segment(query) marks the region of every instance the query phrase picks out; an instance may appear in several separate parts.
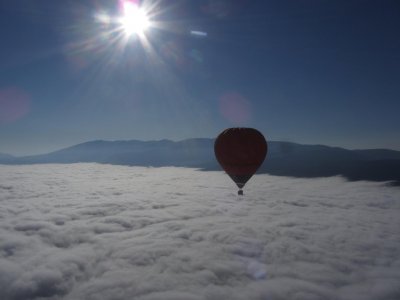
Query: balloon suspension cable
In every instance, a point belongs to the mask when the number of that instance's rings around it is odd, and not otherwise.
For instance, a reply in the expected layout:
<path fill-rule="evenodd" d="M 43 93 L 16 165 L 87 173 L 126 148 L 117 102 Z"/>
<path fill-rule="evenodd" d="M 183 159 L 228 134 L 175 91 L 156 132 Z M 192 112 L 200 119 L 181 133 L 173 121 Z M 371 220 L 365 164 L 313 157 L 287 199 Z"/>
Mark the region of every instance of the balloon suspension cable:
<path fill-rule="evenodd" d="M 241 189 L 238 190 L 238 195 L 243 196 L 244 194 L 243 195 L 243 190 Z"/>

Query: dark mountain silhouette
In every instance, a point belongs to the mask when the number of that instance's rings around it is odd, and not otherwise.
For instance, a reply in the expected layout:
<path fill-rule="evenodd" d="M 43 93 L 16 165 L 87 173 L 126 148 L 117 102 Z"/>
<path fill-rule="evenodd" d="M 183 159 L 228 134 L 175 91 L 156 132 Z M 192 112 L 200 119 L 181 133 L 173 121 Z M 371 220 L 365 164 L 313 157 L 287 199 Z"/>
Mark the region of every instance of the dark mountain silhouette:
<path fill-rule="evenodd" d="M 0 153 L 0 164 L 2 161 L 6 161 L 14 159 L 14 157 L 13 156 L 8 154 Z"/>
<path fill-rule="evenodd" d="M 0 155 L 0 163 L 7 164 L 67 163 L 90 162 L 137 166 L 151 166 L 155 167 L 168 166 L 191 167 L 207 170 L 222 170 L 214 158 L 214 139 L 189 139 L 176 142 L 168 140 L 152 141 L 93 141 L 80 144 L 47 154 L 21 157 L 14 157 L 6 155 Z M 266 173 L 274 175 L 301 177 L 323 177 L 341 175 L 351 180 L 391 181 L 393 184 L 400 185 L 400 151 L 383 149 L 361 150 L 349 150 L 341 148 L 318 145 L 304 145 L 287 142 L 276 142 L 272 141 L 268 143 L 269 147 L 267 158 L 263 165 L 259 169 L 258 173 Z"/>
<path fill-rule="evenodd" d="M 349 150 L 341 148 L 318 145 L 302 145 L 284 142 L 270 143 L 271 152 L 267 160 L 260 169 L 260 172 L 276 175 L 300 177 L 324 177 L 340 175 L 352 180 L 392 181 L 393 184 L 400 185 L 400 151 L 382 149 L 364 150 Z"/>
<path fill-rule="evenodd" d="M 159 167 L 160 166 L 171 166 L 194 167 L 201 168 L 209 166 L 211 161 L 214 165 L 213 156 L 213 145 L 214 141 L 211 139 L 190 139 L 182 141 L 174 142 L 169 140 L 153 141 L 139 141 L 135 140 L 129 141 L 93 141 L 80 144 L 53 152 L 46 154 L 14 158 L 9 160 L 3 160 L 2 163 L 15 164 L 57 163 L 93 162 L 126 165 L 147 166 Z"/>
<path fill-rule="evenodd" d="M 358 153 L 363 156 L 363 158 L 370 160 L 390 159 L 400 159 L 400 151 L 396 151 L 384 149 L 372 149 L 368 150 L 354 150 L 354 152 Z"/>

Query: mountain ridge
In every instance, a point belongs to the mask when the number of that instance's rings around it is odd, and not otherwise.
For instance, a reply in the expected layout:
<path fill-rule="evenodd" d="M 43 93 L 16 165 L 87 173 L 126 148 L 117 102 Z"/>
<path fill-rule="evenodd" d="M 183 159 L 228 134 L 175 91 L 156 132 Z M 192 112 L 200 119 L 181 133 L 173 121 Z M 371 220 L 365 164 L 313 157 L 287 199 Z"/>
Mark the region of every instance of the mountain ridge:
<path fill-rule="evenodd" d="M 214 157 L 214 138 L 193 138 L 179 141 L 163 140 L 144 141 L 136 140 L 119 140 L 115 141 L 97 140 L 85 142 L 45 154 L 17 157 L 6 155 L 0 155 L 0 164 L 7 164 L 69 163 L 90 162 L 122 165 L 159 167 L 166 166 L 189 167 L 207 170 L 222 170 Z M 344 148 L 319 145 L 296 144 L 292 142 L 270 141 L 267 158 L 257 172 L 266 174 L 299 177 L 323 177 L 340 175 L 352 180 L 390 181 L 400 186 L 400 151 L 385 149 L 348 150 Z"/>
<path fill-rule="evenodd" d="M 12 155 L 4 153 L 0 153 L 0 161 L 4 159 L 11 159 L 16 158 Z"/>

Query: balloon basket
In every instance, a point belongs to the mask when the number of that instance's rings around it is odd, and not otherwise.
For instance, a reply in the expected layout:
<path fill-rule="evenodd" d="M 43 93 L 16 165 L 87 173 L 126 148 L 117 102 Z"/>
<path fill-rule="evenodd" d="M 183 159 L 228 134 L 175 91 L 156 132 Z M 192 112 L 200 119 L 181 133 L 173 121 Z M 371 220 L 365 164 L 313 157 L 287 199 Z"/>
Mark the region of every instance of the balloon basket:
<path fill-rule="evenodd" d="M 241 188 L 238 192 L 239 197 L 240 196 L 243 196 L 244 194 L 242 189 Z"/>

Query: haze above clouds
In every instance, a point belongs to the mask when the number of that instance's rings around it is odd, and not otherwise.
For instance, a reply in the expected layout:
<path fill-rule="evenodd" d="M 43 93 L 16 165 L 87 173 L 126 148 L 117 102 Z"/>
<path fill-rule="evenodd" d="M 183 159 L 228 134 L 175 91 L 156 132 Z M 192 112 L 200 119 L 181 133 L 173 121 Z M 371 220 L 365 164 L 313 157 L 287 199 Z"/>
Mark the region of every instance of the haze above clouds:
<path fill-rule="evenodd" d="M 117 166 L 94 164 L 72 164 L 68 165 L 0 166 L 0 289 L 3 299 L 137 299 L 141 300 L 196 299 L 361 299 L 400 299 L 400 189 L 369 182 L 348 182 L 339 177 L 316 179 L 297 179 L 257 174 L 246 186 L 244 197 L 237 197 L 235 186 L 223 172 L 206 172 L 182 168 L 152 168 Z"/>

